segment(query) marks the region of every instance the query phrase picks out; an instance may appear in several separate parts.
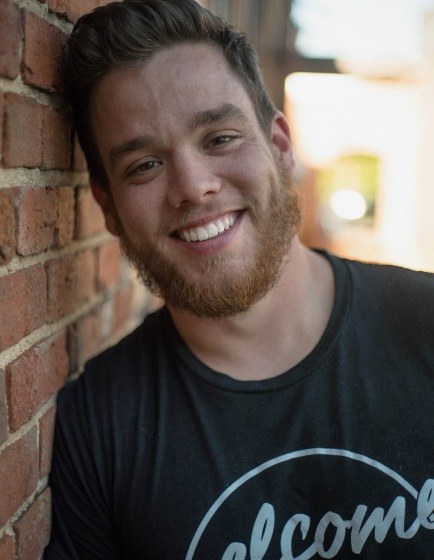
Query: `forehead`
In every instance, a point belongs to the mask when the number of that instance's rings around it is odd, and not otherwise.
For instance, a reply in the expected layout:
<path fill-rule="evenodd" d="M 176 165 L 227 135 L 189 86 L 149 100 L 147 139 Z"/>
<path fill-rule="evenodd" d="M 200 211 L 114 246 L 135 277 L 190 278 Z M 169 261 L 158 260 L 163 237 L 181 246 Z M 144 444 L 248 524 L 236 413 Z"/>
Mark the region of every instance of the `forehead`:
<path fill-rule="evenodd" d="M 189 121 L 195 113 L 211 109 L 229 102 L 241 108 L 251 119 L 257 121 L 253 105 L 240 79 L 235 74 L 216 45 L 186 43 L 181 45 L 163 49 L 155 54 L 149 61 L 133 68 L 112 70 L 97 84 L 91 95 L 91 118 L 99 143 L 102 131 L 104 136 L 111 134 L 112 129 L 116 129 L 116 136 L 143 133 L 143 126 L 153 132 L 167 134 Z M 116 141 L 126 139 L 117 137 Z"/>

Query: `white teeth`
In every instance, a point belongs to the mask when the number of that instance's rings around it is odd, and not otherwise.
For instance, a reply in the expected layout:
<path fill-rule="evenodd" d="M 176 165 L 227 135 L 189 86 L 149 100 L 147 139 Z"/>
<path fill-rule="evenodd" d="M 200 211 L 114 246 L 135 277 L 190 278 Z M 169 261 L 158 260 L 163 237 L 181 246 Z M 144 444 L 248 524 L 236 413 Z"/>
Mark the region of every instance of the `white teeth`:
<path fill-rule="evenodd" d="M 208 233 L 206 229 L 202 227 L 200 227 L 197 229 L 197 233 L 199 241 L 203 241 L 208 239 L 209 238 Z"/>
<path fill-rule="evenodd" d="M 217 224 L 216 226 L 213 222 L 206 227 L 209 239 L 217 236 L 219 232 L 218 229 Z"/>
<path fill-rule="evenodd" d="M 202 226 L 192 229 L 181 231 L 179 233 L 180 238 L 187 242 L 205 241 L 221 234 L 225 231 L 230 229 L 234 224 L 236 220 L 236 214 L 231 214 L 219 219 L 215 222 L 211 222 Z"/>

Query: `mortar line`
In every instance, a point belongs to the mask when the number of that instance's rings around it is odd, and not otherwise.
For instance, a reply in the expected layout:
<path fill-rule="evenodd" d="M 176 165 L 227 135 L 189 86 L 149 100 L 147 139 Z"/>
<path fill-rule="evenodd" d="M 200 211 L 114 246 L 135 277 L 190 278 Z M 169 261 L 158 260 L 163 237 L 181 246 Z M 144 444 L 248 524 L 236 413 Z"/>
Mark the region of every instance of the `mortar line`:
<path fill-rule="evenodd" d="M 35 187 L 40 188 L 65 186 L 88 186 L 89 182 L 88 172 L 82 172 L 55 170 L 42 170 L 39 168 L 26 168 L 22 167 L 20 168 L 0 169 L 0 189 L 5 189 L 15 187 Z"/>
<path fill-rule="evenodd" d="M 8 263 L 0 267 L 0 278 L 8 276 L 12 274 L 32 267 L 39 264 L 43 265 L 47 262 L 54 259 L 59 259 L 77 254 L 86 250 L 99 248 L 115 240 L 116 239 L 107 232 L 103 232 L 87 238 L 73 241 L 65 247 L 58 249 L 51 249 L 37 254 L 22 257 L 16 256 Z"/>
<path fill-rule="evenodd" d="M 43 325 L 34 330 L 28 335 L 24 337 L 17 343 L 0 353 L 0 367 L 5 368 L 9 363 L 37 344 L 44 341 L 81 318 L 92 311 L 105 302 L 105 293 L 101 293 L 95 295 L 91 300 L 87 302 L 78 309 L 72 312 L 54 323 Z"/>
<path fill-rule="evenodd" d="M 15 79 L 11 79 L 0 77 L 0 89 L 4 92 L 2 93 L 11 92 L 28 97 L 37 101 L 41 104 L 61 109 L 69 107 L 69 106 L 64 97 L 59 94 L 52 92 L 47 92 L 26 84 L 24 84 L 20 75 L 18 75 Z"/>
<path fill-rule="evenodd" d="M 15 536 L 13 528 L 13 525 L 20 517 L 31 505 L 35 500 L 48 486 L 48 476 L 42 479 L 38 480 L 38 482 L 35 489 L 32 493 L 30 497 L 25 500 L 8 520 L 6 524 L 0 530 L 0 539 L 6 534 L 10 536 Z"/>
<path fill-rule="evenodd" d="M 37 15 L 49 23 L 53 24 L 57 28 L 68 34 L 71 32 L 74 24 L 67 21 L 63 18 L 49 11 L 48 6 L 45 2 L 43 3 L 37 0 L 14 0 L 14 2 L 20 9 L 24 9 L 33 13 Z"/>

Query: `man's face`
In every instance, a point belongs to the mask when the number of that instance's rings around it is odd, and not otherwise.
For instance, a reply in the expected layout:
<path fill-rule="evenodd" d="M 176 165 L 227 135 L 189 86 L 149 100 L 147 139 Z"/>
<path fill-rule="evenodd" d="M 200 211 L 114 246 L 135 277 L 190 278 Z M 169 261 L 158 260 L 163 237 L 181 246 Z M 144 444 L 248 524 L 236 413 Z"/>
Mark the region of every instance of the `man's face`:
<path fill-rule="evenodd" d="M 282 261 L 288 253 L 299 215 L 296 198 L 290 186 L 292 159 L 290 140 L 283 117 L 277 115 L 273 122 L 269 142 L 260 129 L 253 106 L 244 88 L 216 47 L 203 44 L 185 44 L 162 50 L 143 65 L 132 69 L 111 71 L 96 87 L 91 96 L 92 125 L 111 188 L 110 196 L 94 184 L 94 192 L 104 211 L 109 230 L 120 238 L 125 252 L 135 265 L 147 285 L 162 296 L 168 304 L 203 317 L 222 317 L 245 311 L 271 288 L 278 277 Z"/>

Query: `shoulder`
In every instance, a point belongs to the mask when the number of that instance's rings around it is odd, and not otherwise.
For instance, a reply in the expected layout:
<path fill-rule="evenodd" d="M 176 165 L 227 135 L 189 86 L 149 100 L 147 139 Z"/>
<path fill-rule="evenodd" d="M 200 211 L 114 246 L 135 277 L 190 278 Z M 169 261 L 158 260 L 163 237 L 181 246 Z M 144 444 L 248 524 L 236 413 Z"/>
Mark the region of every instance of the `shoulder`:
<path fill-rule="evenodd" d="M 353 279 L 357 281 L 369 281 L 370 285 L 382 287 L 386 289 L 395 288 L 407 288 L 412 287 L 417 290 L 434 290 L 434 273 L 413 270 L 393 265 L 371 263 L 347 259 L 341 259 L 346 265 Z"/>
<path fill-rule="evenodd" d="M 425 336 L 434 335 L 434 274 L 426 272 L 411 270 L 397 266 L 366 263 L 343 259 L 342 261 L 347 268 L 351 287 L 351 306 L 353 311 L 360 315 L 369 315 L 373 321 L 381 319 L 381 324 L 387 327 L 389 331 L 400 332 L 402 336 L 418 336 L 422 330 Z"/>
<path fill-rule="evenodd" d="M 434 274 L 427 272 L 411 270 L 397 266 L 380 264 L 366 263 L 344 259 L 344 261 L 349 271 L 353 289 L 366 294 L 374 293 L 396 303 L 398 297 L 400 304 L 409 305 L 415 303 L 427 303 L 427 297 L 434 303 Z"/>
<path fill-rule="evenodd" d="M 140 326 L 116 344 L 95 357 L 88 362 L 79 378 L 69 383 L 60 393 L 58 399 L 58 412 L 60 416 L 68 416 L 75 410 L 74 417 L 78 414 L 88 418 L 98 416 L 104 417 L 105 413 L 110 410 L 112 414 L 121 402 L 123 407 L 127 402 L 133 403 L 138 397 L 142 398 L 153 391 L 159 362 L 158 355 L 164 352 L 163 311 L 159 310 L 146 318 Z"/>

